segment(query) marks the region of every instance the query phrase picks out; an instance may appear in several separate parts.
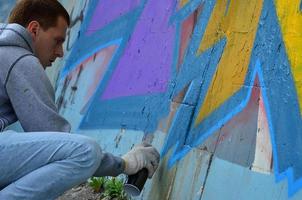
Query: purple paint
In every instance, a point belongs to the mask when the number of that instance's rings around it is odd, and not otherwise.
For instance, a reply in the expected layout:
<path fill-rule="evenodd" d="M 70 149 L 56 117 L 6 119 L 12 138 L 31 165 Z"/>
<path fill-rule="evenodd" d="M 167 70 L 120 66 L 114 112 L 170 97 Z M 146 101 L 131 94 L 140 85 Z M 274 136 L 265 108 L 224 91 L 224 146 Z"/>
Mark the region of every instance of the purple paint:
<path fill-rule="evenodd" d="M 86 32 L 86 35 L 90 35 L 99 30 L 111 22 L 115 19 L 121 16 L 130 11 L 134 8 L 139 4 L 140 0 L 99 0 L 98 4 L 95 10 L 91 21 Z"/>
<path fill-rule="evenodd" d="M 135 29 L 115 70 L 103 94 L 102 99 L 110 99 L 119 97 L 130 96 L 143 95 L 155 93 L 162 93 L 166 91 L 167 85 L 170 78 L 172 64 L 175 33 L 175 27 L 169 23 L 169 20 L 174 8 L 175 0 L 167 0 L 163 1 L 153 0 L 149 0 L 146 4 L 143 12 L 138 21 Z"/>

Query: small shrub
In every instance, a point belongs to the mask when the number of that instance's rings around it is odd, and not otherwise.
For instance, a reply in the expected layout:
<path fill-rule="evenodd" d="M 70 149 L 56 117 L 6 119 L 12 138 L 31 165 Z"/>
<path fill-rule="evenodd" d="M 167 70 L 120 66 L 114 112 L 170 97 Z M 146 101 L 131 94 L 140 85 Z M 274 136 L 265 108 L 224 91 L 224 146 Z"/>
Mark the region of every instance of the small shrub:
<path fill-rule="evenodd" d="M 91 177 L 88 181 L 89 186 L 93 188 L 91 189 L 95 190 L 93 191 L 97 193 L 104 191 L 105 181 L 106 183 L 106 178 L 104 177 Z"/>
<path fill-rule="evenodd" d="M 123 187 L 123 181 L 116 178 L 111 178 L 113 179 L 107 179 L 106 183 L 105 184 L 105 189 L 104 194 L 103 192 L 104 197 L 111 199 L 120 200 L 127 200 L 129 199 L 126 194 Z"/>

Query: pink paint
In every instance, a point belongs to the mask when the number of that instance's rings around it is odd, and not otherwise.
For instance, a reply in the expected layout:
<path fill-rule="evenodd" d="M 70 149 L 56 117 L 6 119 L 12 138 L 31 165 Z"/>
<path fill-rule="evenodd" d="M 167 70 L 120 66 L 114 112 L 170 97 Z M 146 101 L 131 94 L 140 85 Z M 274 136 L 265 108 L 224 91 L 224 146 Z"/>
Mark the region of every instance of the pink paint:
<path fill-rule="evenodd" d="M 181 37 L 179 53 L 178 63 L 177 70 L 179 70 L 180 66 L 182 63 L 185 55 L 184 55 L 188 45 L 191 38 L 191 36 L 193 32 L 196 20 L 197 11 L 196 11 L 192 14 L 183 22 L 181 30 Z"/>
<path fill-rule="evenodd" d="M 111 60 L 115 52 L 118 47 L 118 45 L 112 45 L 102 49 L 98 52 L 86 59 L 73 70 L 68 74 L 67 78 L 69 78 L 71 83 L 70 87 L 74 85 L 78 75 L 82 69 L 80 77 L 90 77 L 84 81 L 87 83 L 88 82 L 89 83 L 85 85 L 81 85 L 81 91 L 86 91 L 86 92 L 83 96 L 85 97 L 84 98 L 81 105 L 81 109 L 80 113 L 83 113 L 86 109 L 91 98 L 94 94 L 103 78 L 107 70 Z"/>
<path fill-rule="evenodd" d="M 262 129 L 268 133 L 269 133 L 269 129 L 267 116 L 263 100 L 262 93 L 260 93 L 261 99 L 260 97 L 259 106 L 259 115 L 261 115 L 261 129 Z M 262 154 L 263 155 L 265 156 L 265 161 L 266 159 L 269 163 L 271 161 L 272 157 L 272 149 L 271 144 L 270 137 L 266 137 L 267 141 L 262 141 L 262 143 L 260 143 L 258 148 L 259 148 L 263 151 Z M 269 147 L 269 148 L 266 147 L 270 146 Z M 269 142 L 269 146 L 268 144 Z"/>
<path fill-rule="evenodd" d="M 259 104 L 260 92 L 258 76 L 255 80 L 252 91 L 251 96 L 247 105 L 243 110 L 234 117 L 227 123 L 223 127 L 220 131 L 220 135 L 219 139 L 215 142 L 215 146 L 222 143 L 226 140 L 232 136 L 232 134 L 240 134 L 240 132 L 244 131 L 248 131 L 250 130 L 245 130 L 245 127 L 250 123 L 254 121 L 253 118 L 258 116 Z M 255 127 L 258 125 L 256 124 L 250 124 L 249 126 Z M 253 134 L 257 134 L 255 133 L 250 133 Z"/>
<path fill-rule="evenodd" d="M 95 92 L 100 83 L 104 76 L 106 70 L 107 70 L 109 63 L 110 62 L 115 51 L 118 46 L 114 45 L 113 45 L 103 49 L 95 55 L 97 60 L 98 57 L 102 57 L 103 59 L 102 63 L 96 64 L 100 66 L 98 68 L 97 66 L 95 73 L 93 73 L 93 81 L 89 87 L 89 88 L 85 96 L 85 99 L 87 103 L 88 101 Z M 91 56 L 90 61 L 92 58 Z"/>

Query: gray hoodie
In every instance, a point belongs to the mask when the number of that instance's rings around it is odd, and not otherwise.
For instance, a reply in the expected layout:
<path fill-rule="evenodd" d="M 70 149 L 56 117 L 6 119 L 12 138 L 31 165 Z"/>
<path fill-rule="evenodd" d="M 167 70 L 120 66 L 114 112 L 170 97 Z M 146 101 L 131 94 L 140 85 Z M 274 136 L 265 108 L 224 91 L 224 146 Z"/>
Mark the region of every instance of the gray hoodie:
<path fill-rule="evenodd" d="M 53 131 L 70 132 L 70 125 L 65 119 L 58 114 L 57 108 L 54 102 L 55 97 L 53 88 L 42 66 L 37 58 L 34 54 L 31 37 L 25 28 L 17 24 L 0 24 L 0 130 L 3 130 L 7 126 L 15 121 L 19 120 L 25 132 L 44 131 Z"/>
<path fill-rule="evenodd" d="M 15 121 L 19 120 L 25 132 L 45 131 L 50 132 L 54 131 L 65 132 L 70 132 L 70 125 L 64 118 L 59 115 L 55 102 L 55 96 L 53 88 L 44 70 L 37 57 L 35 56 L 32 44 L 32 40 L 29 34 L 25 28 L 17 24 L 0 24 L 0 133 L 7 126 Z M 107 175 L 115 176 L 123 172 L 124 168 L 124 160 L 109 153 L 103 153 L 101 164 L 95 174 L 97 176 L 103 176 Z"/>

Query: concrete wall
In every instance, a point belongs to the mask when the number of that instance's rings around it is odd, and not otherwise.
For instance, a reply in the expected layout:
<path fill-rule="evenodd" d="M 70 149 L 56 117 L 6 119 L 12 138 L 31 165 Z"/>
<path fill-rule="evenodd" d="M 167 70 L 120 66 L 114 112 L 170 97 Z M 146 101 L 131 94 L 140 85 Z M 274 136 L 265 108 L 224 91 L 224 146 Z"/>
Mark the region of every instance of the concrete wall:
<path fill-rule="evenodd" d="M 90 136 L 96 139 L 106 151 L 121 155 L 128 151 L 133 145 L 145 140 L 152 143 L 161 151 L 162 159 L 159 169 L 152 180 L 147 181 L 147 186 L 139 199 L 181 199 L 215 200 L 226 199 L 234 200 L 241 199 L 302 199 L 302 124 L 301 120 L 302 98 L 302 17 L 300 0 L 246 0 L 122 0 L 60 0 L 71 14 L 72 22 L 65 45 L 66 53 L 64 59 L 58 60 L 53 68 L 47 71 L 56 90 L 57 102 L 61 113 L 72 123 L 74 132 Z"/>
<path fill-rule="evenodd" d="M 0 0 L 0 21 L 1 23 L 5 22 L 8 16 L 11 9 L 14 5 L 16 1 L 16 0 L 7 1 L 3 0 Z"/>

